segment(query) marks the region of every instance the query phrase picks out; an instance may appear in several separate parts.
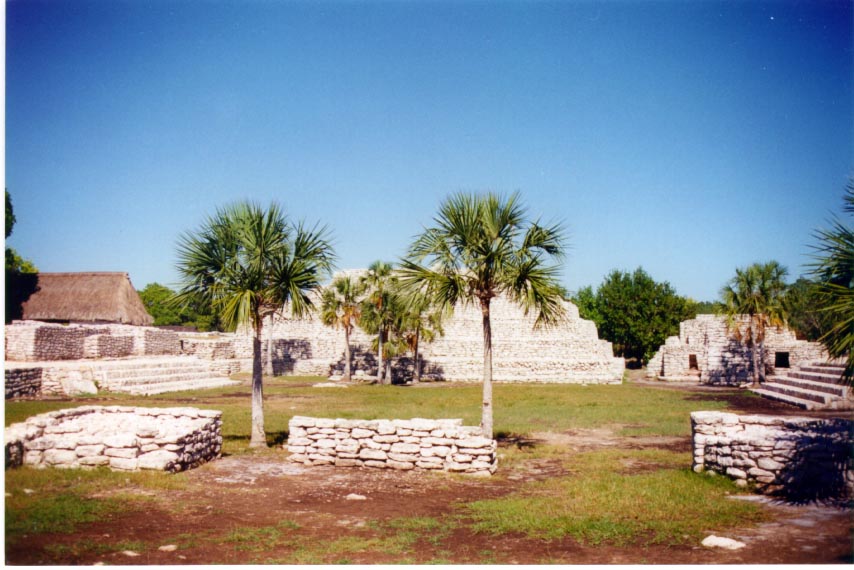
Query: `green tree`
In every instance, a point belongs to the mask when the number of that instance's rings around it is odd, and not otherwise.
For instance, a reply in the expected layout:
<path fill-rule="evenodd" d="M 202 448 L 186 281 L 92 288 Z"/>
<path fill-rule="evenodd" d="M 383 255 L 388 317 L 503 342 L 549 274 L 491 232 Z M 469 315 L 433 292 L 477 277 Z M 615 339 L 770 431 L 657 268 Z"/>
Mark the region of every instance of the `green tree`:
<path fill-rule="evenodd" d="M 577 307 L 579 311 L 579 316 L 584 319 L 593 321 L 596 325 L 598 330 L 602 328 L 602 317 L 598 309 L 598 299 L 596 294 L 593 290 L 592 286 L 586 286 L 579 289 L 570 299 Z"/>
<path fill-rule="evenodd" d="M 697 302 L 688 300 L 693 303 L 697 314 L 722 314 L 724 311 L 724 304 L 718 301 L 701 301 Z"/>
<path fill-rule="evenodd" d="M 16 222 L 16 218 L 14 214 L 13 207 L 10 195 L 7 189 L 5 191 L 5 238 L 7 238 L 11 235 L 13 227 Z"/>
<path fill-rule="evenodd" d="M 784 297 L 784 301 L 788 317 L 787 324 L 796 334 L 798 338 L 810 341 L 817 341 L 832 328 L 832 322 L 827 313 L 820 310 L 822 300 L 822 290 L 819 283 L 809 279 L 801 277 L 788 287 Z"/>
<path fill-rule="evenodd" d="M 253 335 L 252 406 L 251 447 L 267 446 L 264 428 L 261 341 L 264 319 L 281 310 L 287 304 L 295 317 L 305 317 L 313 310 L 312 294 L 320 289 L 322 280 L 331 270 L 334 255 L 325 228 L 306 228 L 302 223 L 292 224 L 277 204 L 273 203 L 265 210 L 254 203 L 240 202 L 220 209 L 196 231 L 182 234 L 178 247 L 178 270 L 183 282 L 176 299 L 182 303 L 211 307 L 220 317 L 224 326 L 231 331 L 242 325 L 250 327 Z"/>
<path fill-rule="evenodd" d="M 384 344 L 388 338 L 390 328 L 395 317 L 395 313 L 393 305 L 396 282 L 392 264 L 378 260 L 370 265 L 366 274 L 361 277 L 361 284 L 366 288 L 367 294 L 363 302 L 362 315 L 360 322 L 362 328 L 369 334 L 377 335 L 375 344 L 378 358 L 377 381 L 382 384 L 391 384 L 390 374 L 385 374 L 388 363 L 384 357 L 391 347 L 384 348 Z"/>
<path fill-rule="evenodd" d="M 181 304 L 175 302 L 176 293 L 170 288 L 156 282 L 146 285 L 139 293 L 140 299 L 148 312 L 154 319 L 154 326 L 185 326 L 194 327 L 201 331 L 215 330 L 217 325 L 216 317 L 203 307 L 189 306 Z"/>
<path fill-rule="evenodd" d="M 423 288 L 436 306 L 450 310 L 458 303 L 478 305 L 482 316 L 484 370 L 483 374 L 482 427 L 485 436 L 492 437 L 493 430 L 491 301 L 498 295 L 504 295 L 524 308 L 526 314 L 533 309 L 537 312 L 536 326 L 552 325 L 565 317 L 558 277 L 559 266 L 546 264 L 549 258 L 562 259 L 565 250 L 563 229 L 560 225 L 546 226 L 528 219 L 516 193 L 507 198 L 492 193 L 481 195 L 458 193 L 446 199 L 441 205 L 432 227 L 425 229 L 409 248 L 407 258 L 402 263 L 401 280 L 406 290 Z"/>
<path fill-rule="evenodd" d="M 614 270 L 605 279 L 596 292 L 595 299 L 591 300 L 589 290 L 580 290 L 584 293 L 580 299 L 582 306 L 593 305 L 584 311 L 596 322 L 601 337 L 613 343 L 616 354 L 645 365 L 666 338 L 678 333 L 680 322 L 696 315 L 694 304 L 689 299 L 679 296 L 668 282 L 658 283 L 639 266 L 633 273 Z"/>
<path fill-rule="evenodd" d="M 325 325 L 343 329 L 345 337 L 345 372 L 344 379 L 349 382 L 352 380 L 351 369 L 352 358 L 351 353 L 350 334 L 360 321 L 362 304 L 365 288 L 360 281 L 354 279 L 349 276 L 344 276 L 334 279 L 330 286 L 323 291 L 321 298 L 321 320 Z"/>
<path fill-rule="evenodd" d="M 819 283 L 819 297 L 817 307 L 824 318 L 828 319 L 830 327 L 820 339 L 832 358 L 847 358 L 844 377 L 848 382 L 854 384 L 854 228 L 837 218 L 833 218 L 831 229 L 821 229 L 814 234 L 818 242 L 813 248 L 812 274 Z M 844 212 L 850 216 L 854 214 L 854 181 L 849 181 L 844 196 Z"/>
<path fill-rule="evenodd" d="M 10 285 L 19 281 L 14 274 L 33 274 L 38 273 L 38 269 L 33 262 L 20 256 L 13 248 L 5 247 L 5 267 L 7 274 L 7 281 Z M 5 192 L 5 237 L 8 239 L 11 235 L 15 224 L 17 220 L 15 216 L 11 197 L 7 189 Z"/>
<path fill-rule="evenodd" d="M 412 381 L 415 385 L 421 381 L 421 364 L 419 360 L 419 351 L 421 342 L 432 342 L 438 336 L 444 335 L 443 323 L 444 313 L 441 308 L 433 305 L 432 300 L 425 290 L 421 288 L 416 290 L 402 291 L 397 295 L 400 301 L 397 305 L 398 312 L 394 327 L 403 344 L 413 355 L 413 376 Z"/>
<path fill-rule="evenodd" d="M 734 329 L 738 338 L 745 338 L 750 349 L 753 372 L 753 386 L 757 387 L 765 376 L 764 340 L 767 329 L 772 326 L 779 327 L 785 324 L 787 315 L 784 300 L 786 285 L 784 279 L 787 273 L 787 269 L 774 260 L 763 264 L 756 263 L 746 268 L 736 269 L 736 274 L 722 290 L 721 294 L 729 320 L 730 327 Z M 741 330 L 739 320 L 743 316 L 747 316 L 746 331 Z"/>

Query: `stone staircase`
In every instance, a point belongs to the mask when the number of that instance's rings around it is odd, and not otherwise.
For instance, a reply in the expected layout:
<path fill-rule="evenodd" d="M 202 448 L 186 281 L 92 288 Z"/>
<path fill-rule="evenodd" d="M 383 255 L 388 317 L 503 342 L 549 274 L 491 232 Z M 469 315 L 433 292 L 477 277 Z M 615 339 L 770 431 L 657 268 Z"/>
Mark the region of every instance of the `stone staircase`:
<path fill-rule="evenodd" d="M 178 357 L 169 356 L 165 357 L 149 357 L 103 361 L 99 362 L 92 370 L 94 378 L 100 390 L 138 395 L 147 395 L 178 391 L 213 388 L 240 384 L 238 382 L 212 372 L 210 362 L 192 357 L 182 356 Z"/>
<path fill-rule="evenodd" d="M 843 384 L 841 379 L 844 369 L 844 365 L 832 363 L 815 362 L 789 370 L 781 375 L 782 368 L 777 370 L 778 374 L 768 376 L 764 385 L 751 391 L 763 397 L 780 401 L 808 410 L 821 409 L 854 409 L 854 401 L 850 388 Z"/>

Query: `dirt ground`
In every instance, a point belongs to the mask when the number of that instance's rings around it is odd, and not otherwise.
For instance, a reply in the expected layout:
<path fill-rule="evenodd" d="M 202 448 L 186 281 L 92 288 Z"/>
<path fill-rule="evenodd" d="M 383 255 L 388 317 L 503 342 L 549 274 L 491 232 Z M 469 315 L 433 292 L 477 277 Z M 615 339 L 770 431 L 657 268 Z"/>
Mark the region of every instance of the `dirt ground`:
<path fill-rule="evenodd" d="M 200 539 L 197 544 L 179 537 L 202 533 L 208 537 L 222 536 L 235 528 L 273 526 L 285 519 L 299 525 L 298 534 L 320 544 L 346 536 L 375 537 L 382 533 L 370 521 L 420 516 L 439 519 L 460 516 L 453 504 L 501 496 L 512 492 L 520 481 L 540 480 L 562 474 L 561 465 L 548 459 L 520 462 L 508 475 L 489 479 L 442 476 L 422 473 L 301 466 L 284 462 L 285 452 L 225 457 L 180 476 L 188 479 L 186 489 L 169 492 L 144 513 L 114 515 L 103 521 L 82 526 L 75 534 L 39 535 L 11 547 L 7 546 L 6 559 L 9 564 L 229 564 L 254 563 L 276 559 L 276 552 L 265 552 L 260 559 L 231 542 Z M 797 506 L 776 503 L 762 496 L 748 495 L 732 499 L 761 502 L 773 515 L 769 522 L 728 531 L 724 536 L 746 543 L 746 547 L 736 551 L 705 548 L 699 544 L 687 546 L 614 547 L 582 545 L 571 539 L 544 541 L 513 535 L 492 535 L 473 532 L 467 524 L 458 524 L 440 541 L 420 540 L 405 556 L 411 561 L 422 563 L 443 559 L 458 563 L 540 564 L 551 562 L 571 564 L 749 564 L 854 563 L 851 510 L 819 505 Z M 565 446 L 569 451 L 609 447 L 690 449 L 689 438 L 619 437 L 609 430 L 575 430 L 559 434 L 532 434 L 532 440 L 545 440 Z M 142 541 L 148 546 L 134 558 L 121 552 L 69 552 L 73 544 L 83 541 Z M 807 415 L 783 405 L 754 398 L 723 394 L 743 413 Z M 403 556 L 350 551 L 345 560 L 356 564 L 395 563 Z M 157 546 L 181 543 L 179 550 L 160 552 Z M 365 500 L 346 499 L 352 493 L 364 496 Z M 57 544 L 70 546 L 59 556 Z M 287 559 L 288 552 L 282 551 L 279 559 Z"/>

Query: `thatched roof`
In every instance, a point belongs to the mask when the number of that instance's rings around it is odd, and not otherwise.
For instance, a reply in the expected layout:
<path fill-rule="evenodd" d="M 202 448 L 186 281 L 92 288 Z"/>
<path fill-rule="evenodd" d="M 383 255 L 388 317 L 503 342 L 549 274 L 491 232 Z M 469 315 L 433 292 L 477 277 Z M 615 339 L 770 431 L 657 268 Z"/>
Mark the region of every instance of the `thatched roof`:
<path fill-rule="evenodd" d="M 84 322 L 107 322 L 140 325 L 151 325 L 154 319 L 147 312 L 127 273 L 119 272 L 89 272 L 85 273 L 41 273 L 37 275 L 36 289 L 22 305 L 23 312 L 22 319 L 29 320 Z"/>

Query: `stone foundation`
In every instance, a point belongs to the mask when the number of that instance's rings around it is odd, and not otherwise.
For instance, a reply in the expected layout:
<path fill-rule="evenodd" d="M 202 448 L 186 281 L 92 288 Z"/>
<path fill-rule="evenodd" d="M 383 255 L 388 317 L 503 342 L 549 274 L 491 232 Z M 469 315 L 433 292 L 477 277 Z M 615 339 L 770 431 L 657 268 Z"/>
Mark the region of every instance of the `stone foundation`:
<path fill-rule="evenodd" d="M 83 468 L 106 466 L 114 470 L 132 471 L 142 469 L 161 470 L 176 472 L 195 467 L 220 456 L 222 443 L 220 411 L 189 408 L 149 408 L 84 406 L 78 408 L 56 411 L 31 417 L 24 422 L 11 425 L 5 431 L 6 468 L 27 465 L 36 467 Z"/>
<path fill-rule="evenodd" d="M 496 441 L 485 437 L 480 427 L 462 426 L 462 419 L 431 420 L 427 419 L 395 420 L 359 420 L 315 418 L 295 416 L 289 421 L 289 438 L 286 446 L 291 455 L 289 460 L 307 465 L 331 465 L 343 467 L 364 467 L 404 470 L 435 470 L 489 476 L 497 470 Z"/>
<path fill-rule="evenodd" d="M 40 368 L 6 369 L 4 370 L 5 376 L 5 399 L 28 397 L 38 397 L 42 392 L 42 384 L 43 370 Z"/>
<path fill-rule="evenodd" d="M 752 484 L 761 492 L 776 495 L 798 502 L 821 500 L 854 498 L 854 421 L 842 419 L 817 419 L 798 417 L 786 418 L 754 415 L 744 416 L 719 412 L 693 412 L 691 416 L 694 452 L 693 469 L 697 472 L 708 470 L 732 477 L 741 486 Z"/>

